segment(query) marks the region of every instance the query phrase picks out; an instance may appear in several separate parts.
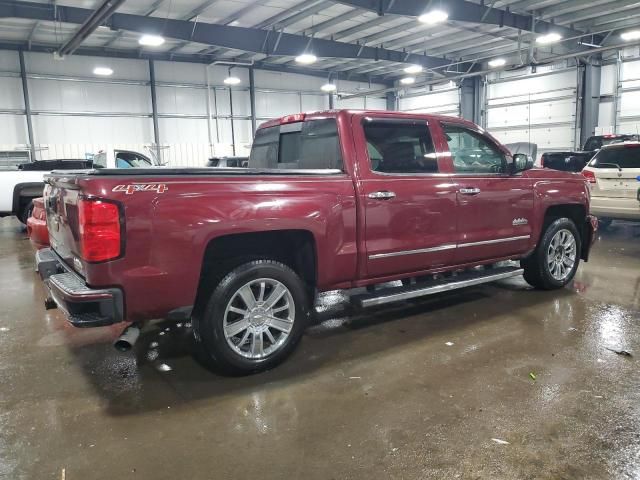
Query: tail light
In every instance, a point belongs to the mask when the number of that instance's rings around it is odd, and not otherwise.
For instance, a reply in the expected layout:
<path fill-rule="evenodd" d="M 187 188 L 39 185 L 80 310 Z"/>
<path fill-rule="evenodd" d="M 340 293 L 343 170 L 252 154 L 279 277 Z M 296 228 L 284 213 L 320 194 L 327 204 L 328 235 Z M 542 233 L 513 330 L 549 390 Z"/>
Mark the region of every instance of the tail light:
<path fill-rule="evenodd" d="M 79 218 L 80 256 L 88 262 L 100 262 L 118 258 L 121 254 L 121 221 L 118 205 L 114 203 L 91 199 L 81 199 L 78 204 Z"/>
<path fill-rule="evenodd" d="M 582 175 L 587 179 L 589 183 L 596 183 L 596 178 L 595 173 L 589 170 L 582 170 Z"/>

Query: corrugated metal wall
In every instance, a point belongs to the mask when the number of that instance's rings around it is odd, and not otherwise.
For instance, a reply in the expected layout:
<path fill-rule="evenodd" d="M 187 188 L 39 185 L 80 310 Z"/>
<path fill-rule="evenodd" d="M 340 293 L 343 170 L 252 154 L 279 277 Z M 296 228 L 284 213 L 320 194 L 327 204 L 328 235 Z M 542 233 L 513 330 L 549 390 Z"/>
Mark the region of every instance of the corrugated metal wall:
<path fill-rule="evenodd" d="M 25 52 L 25 64 L 27 73 L 37 158 L 84 158 L 86 154 L 109 148 L 128 148 L 144 152 L 153 146 L 154 138 L 148 61 L 77 56 L 55 61 L 51 55 Z M 252 142 L 252 136 L 248 68 L 234 67 L 231 72 L 242 79 L 241 86 L 230 88 L 222 84 L 229 71 L 229 66 L 209 66 L 209 110 L 207 107 L 207 66 L 199 64 L 155 61 L 155 69 L 158 115 L 162 160 L 173 165 L 203 166 L 208 157 L 215 155 L 247 155 Z M 330 106 L 328 95 L 320 91 L 320 86 L 327 81 L 319 77 L 255 70 L 257 124 L 267 119 L 293 113 L 326 109 Z M 0 129 L 3 133 L 0 149 L 26 149 L 28 143 L 18 57 L 16 52 L 0 50 Z M 336 102 L 336 107 L 385 109 L 385 98 L 368 97 Z M 368 85 L 347 81 L 337 81 L 339 92 L 357 93 L 362 88 L 380 89 L 381 85 Z M 108 66 L 114 70 L 113 77 L 102 78 L 91 75 L 94 66 Z M 207 122 L 207 110 L 211 113 L 211 121 Z"/>

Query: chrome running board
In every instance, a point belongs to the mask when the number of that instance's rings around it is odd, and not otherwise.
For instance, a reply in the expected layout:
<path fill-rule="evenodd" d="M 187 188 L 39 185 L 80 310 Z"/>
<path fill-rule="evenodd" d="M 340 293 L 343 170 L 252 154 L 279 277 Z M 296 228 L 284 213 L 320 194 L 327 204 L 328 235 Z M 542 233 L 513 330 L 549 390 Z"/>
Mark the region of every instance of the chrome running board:
<path fill-rule="evenodd" d="M 501 267 L 492 269 L 466 272 L 445 278 L 423 282 L 417 284 L 404 287 L 392 287 L 380 290 L 376 292 L 351 296 L 351 302 L 355 307 L 363 308 L 401 301 L 448 291 L 464 288 L 522 275 L 524 269 L 517 267 Z"/>

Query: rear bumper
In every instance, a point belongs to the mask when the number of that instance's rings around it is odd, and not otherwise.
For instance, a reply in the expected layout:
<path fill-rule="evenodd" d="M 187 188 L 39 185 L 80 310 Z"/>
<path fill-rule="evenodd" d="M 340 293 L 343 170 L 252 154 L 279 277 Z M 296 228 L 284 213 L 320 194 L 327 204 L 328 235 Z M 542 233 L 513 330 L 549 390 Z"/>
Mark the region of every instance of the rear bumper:
<path fill-rule="evenodd" d="M 123 298 L 123 292 L 117 288 L 93 289 L 87 286 L 83 279 L 73 271 L 67 268 L 56 254 L 49 247 L 36 251 L 36 269 L 44 283 L 50 299 L 65 313 L 70 323 L 77 327 L 91 327 L 104 326 L 124 321 Z"/>
<path fill-rule="evenodd" d="M 605 197 L 592 196 L 591 199 L 590 213 L 595 216 L 615 219 L 640 220 L 640 203 L 637 198 L 629 197 L 625 198 Z"/>

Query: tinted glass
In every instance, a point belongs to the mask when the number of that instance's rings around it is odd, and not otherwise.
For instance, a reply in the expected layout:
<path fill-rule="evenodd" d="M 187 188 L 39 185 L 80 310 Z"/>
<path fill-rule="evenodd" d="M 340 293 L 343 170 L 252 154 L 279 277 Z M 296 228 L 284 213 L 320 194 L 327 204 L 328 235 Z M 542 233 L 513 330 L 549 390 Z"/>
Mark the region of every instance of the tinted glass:
<path fill-rule="evenodd" d="M 502 173 L 506 171 L 507 163 L 504 155 L 493 143 L 478 133 L 461 126 L 446 124 L 442 124 L 443 128 L 451 154 L 455 172 L 458 173 L 472 173 L 479 174 Z"/>
<path fill-rule="evenodd" d="M 338 169 L 342 170 L 343 166 L 337 127 L 335 119 L 322 119 L 259 129 L 256 133 L 248 163 L 251 168 L 302 169 Z"/>
<path fill-rule="evenodd" d="M 635 168 L 640 169 L 640 146 L 635 146 L 631 147 L 617 147 L 600 150 L 589 163 L 589 167 L 600 168 L 617 168 L 618 166 L 621 168 Z"/>
<path fill-rule="evenodd" d="M 132 152 L 116 152 L 116 168 L 148 167 L 153 166 L 150 160 L 143 156 Z"/>
<path fill-rule="evenodd" d="M 587 141 L 584 147 L 584 151 L 591 151 L 596 150 L 602 148 L 602 146 L 611 144 L 625 142 L 623 141 L 637 140 L 637 135 L 621 135 L 614 137 L 590 137 Z"/>
<path fill-rule="evenodd" d="M 375 120 L 364 120 L 363 127 L 367 143 L 367 149 L 372 171 L 387 173 L 438 173 L 437 159 L 427 124 L 422 121 L 393 121 L 373 119 Z"/>

